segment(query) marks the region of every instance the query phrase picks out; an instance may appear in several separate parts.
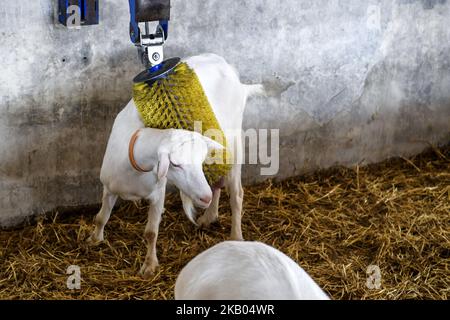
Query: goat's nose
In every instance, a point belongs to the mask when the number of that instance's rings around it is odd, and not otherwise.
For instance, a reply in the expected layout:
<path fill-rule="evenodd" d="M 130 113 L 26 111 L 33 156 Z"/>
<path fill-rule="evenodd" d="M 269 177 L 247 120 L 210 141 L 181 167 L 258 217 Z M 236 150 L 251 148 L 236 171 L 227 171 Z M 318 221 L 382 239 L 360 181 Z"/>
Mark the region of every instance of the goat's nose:
<path fill-rule="evenodd" d="M 200 198 L 201 201 L 205 203 L 210 203 L 212 200 L 212 196 L 208 195 L 206 196 L 204 196 Z"/>

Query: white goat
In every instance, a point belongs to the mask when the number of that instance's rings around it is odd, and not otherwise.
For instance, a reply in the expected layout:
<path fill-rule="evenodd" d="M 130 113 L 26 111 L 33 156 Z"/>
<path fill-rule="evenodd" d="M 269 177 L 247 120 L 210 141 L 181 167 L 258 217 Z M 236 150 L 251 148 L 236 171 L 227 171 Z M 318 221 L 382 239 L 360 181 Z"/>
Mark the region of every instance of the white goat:
<path fill-rule="evenodd" d="M 225 134 L 226 139 L 233 148 L 228 148 L 228 152 L 235 161 L 225 183 L 229 192 L 232 215 L 231 240 L 243 240 L 241 228 L 241 221 L 243 197 L 243 191 L 241 181 L 241 164 L 243 161 L 242 128 L 243 116 L 247 100 L 250 96 L 265 95 L 264 86 L 260 84 L 254 85 L 246 85 L 241 83 L 238 74 L 234 68 L 226 62 L 224 58 L 214 54 L 204 54 L 186 59 L 185 61 L 196 73 L 213 110 L 220 125 Z M 206 227 L 218 219 L 218 211 L 221 188 L 213 189 L 213 197 L 211 205 L 197 221 L 197 224 L 201 227 Z M 184 210 L 188 216 L 195 217 L 195 210 L 190 199 L 181 193 Z"/>
<path fill-rule="evenodd" d="M 144 235 L 148 243 L 148 252 L 140 273 L 145 277 L 149 277 L 155 270 L 158 265 L 156 250 L 156 242 L 160 220 L 163 212 L 166 181 L 172 183 L 180 190 L 184 211 L 192 222 L 201 226 L 206 226 L 218 219 L 218 205 L 220 194 L 220 189 L 211 190 L 202 171 L 202 164 L 209 150 L 224 148 L 219 144 L 195 132 L 174 129 L 162 130 L 146 128 L 132 99 L 115 119 L 102 165 L 100 179 L 104 186 L 103 193 L 102 206 L 95 219 L 95 229 L 88 241 L 94 243 L 103 242 L 103 231 L 118 196 L 127 200 L 147 199 L 151 202 Z M 207 54 L 189 58 L 185 61 L 196 73 L 213 110 L 229 142 L 237 137 L 227 135 L 228 129 L 241 130 L 243 114 L 247 98 L 254 94 L 262 93 L 262 85 L 242 85 L 234 69 L 221 57 L 211 54 Z M 243 194 L 241 179 L 242 136 L 239 132 L 234 150 L 228 150 L 235 161 L 225 183 L 229 189 L 232 214 L 231 240 L 242 240 L 241 221 Z M 151 171 L 147 173 L 138 172 L 131 166 L 128 154 L 131 136 L 140 129 L 133 151 L 136 162 L 139 166 Z M 207 209 L 203 215 L 195 222 L 195 206 Z M 192 155 L 187 163 L 187 154 Z"/>
<path fill-rule="evenodd" d="M 178 276 L 175 287 L 175 299 L 180 300 L 329 300 L 329 298 L 307 273 L 290 258 L 278 250 L 274 248 L 259 242 L 226 241 L 218 244 L 201 253 L 187 264 Z"/>

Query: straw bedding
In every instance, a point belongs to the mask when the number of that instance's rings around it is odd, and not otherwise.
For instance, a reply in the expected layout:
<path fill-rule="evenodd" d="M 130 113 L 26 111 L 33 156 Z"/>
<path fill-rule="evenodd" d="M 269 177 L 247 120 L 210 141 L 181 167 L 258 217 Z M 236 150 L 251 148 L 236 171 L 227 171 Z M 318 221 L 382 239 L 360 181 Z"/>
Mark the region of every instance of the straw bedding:
<path fill-rule="evenodd" d="M 243 224 L 243 235 L 248 240 L 257 240 L 273 245 L 297 261 L 333 299 L 450 299 L 450 146 L 439 149 L 435 148 L 415 157 L 392 159 L 379 164 L 348 169 L 335 168 L 277 183 L 268 182 L 245 189 Z M 169 196 L 158 239 L 158 255 L 161 267 L 151 280 L 143 280 L 137 274 L 144 258 L 146 246 L 142 235 L 146 219 L 146 204 L 124 203 L 115 209 L 105 231 L 106 242 L 96 247 L 88 247 L 84 241 L 90 233 L 94 211 L 90 210 L 61 215 L 48 215 L 32 225 L 19 229 L 0 232 L 0 299 L 172 299 L 175 279 L 182 267 L 196 255 L 214 244 L 227 239 L 230 229 L 230 209 L 223 194 L 220 209 L 220 222 L 205 230 L 198 230 L 183 216 L 178 196 Z M 66 268 L 71 265 L 81 266 L 81 290 L 72 291 L 66 288 Z M 368 265 L 378 265 L 381 271 L 381 287 L 377 289 L 366 288 L 367 270 Z"/>

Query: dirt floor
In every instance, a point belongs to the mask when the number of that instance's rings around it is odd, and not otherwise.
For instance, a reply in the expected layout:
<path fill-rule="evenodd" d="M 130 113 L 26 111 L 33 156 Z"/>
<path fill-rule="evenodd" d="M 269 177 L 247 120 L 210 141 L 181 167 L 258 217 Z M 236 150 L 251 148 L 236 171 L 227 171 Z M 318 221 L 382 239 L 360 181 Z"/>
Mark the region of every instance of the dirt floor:
<path fill-rule="evenodd" d="M 450 147 L 430 150 L 421 155 L 408 159 L 394 159 L 375 165 L 350 169 L 336 168 L 278 183 L 268 182 L 245 189 L 243 231 L 246 240 L 258 240 L 272 245 L 289 255 L 305 269 L 333 299 L 450 299 Z M 144 258 L 146 246 L 142 235 L 146 220 L 146 208 L 129 202 L 115 209 L 105 231 L 105 243 L 95 247 L 88 247 L 84 241 L 89 235 L 94 212 L 87 211 L 61 215 L 56 214 L 40 220 L 37 224 L 20 229 L 0 232 L 0 299 L 172 299 L 175 279 L 182 267 L 196 255 L 214 244 L 227 239 L 230 229 L 230 210 L 226 195 L 221 200 L 220 222 L 207 230 L 198 230 L 184 217 L 178 196 L 168 197 L 158 240 L 158 255 L 161 267 L 152 279 L 144 281 L 137 274 Z M 81 289 L 73 291 L 66 288 L 67 268 L 71 265 L 79 265 L 81 272 Z M 367 267 L 374 264 L 380 268 L 381 281 L 379 289 L 373 288 L 376 283 L 369 281 L 371 289 L 367 285 Z"/>

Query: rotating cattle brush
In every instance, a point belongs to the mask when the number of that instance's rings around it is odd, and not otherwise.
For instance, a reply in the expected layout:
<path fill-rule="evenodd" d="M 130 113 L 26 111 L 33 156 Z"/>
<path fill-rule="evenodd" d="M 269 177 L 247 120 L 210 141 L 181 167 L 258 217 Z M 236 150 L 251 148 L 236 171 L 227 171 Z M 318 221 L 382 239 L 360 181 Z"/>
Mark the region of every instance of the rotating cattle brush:
<path fill-rule="evenodd" d="M 194 70 L 178 58 L 171 58 L 164 61 L 163 46 L 168 35 L 168 22 L 170 18 L 170 0 L 129 0 L 130 8 L 130 39 L 137 46 L 140 58 L 146 69 L 137 75 L 133 81 L 133 100 L 146 127 L 162 129 L 182 129 L 194 131 L 196 122 L 201 123 L 202 134 L 206 131 L 212 129 L 220 131 L 222 135 L 222 142 L 226 150 L 226 140 L 223 132 L 199 80 Z M 203 168 L 206 177 L 210 185 L 215 188 L 223 187 L 223 179 L 230 169 L 226 151 L 221 156 L 216 153 L 214 156 L 215 164 L 205 164 Z M 153 20 L 159 22 L 154 34 L 150 34 L 150 24 Z M 143 25 L 142 31 L 139 24 Z"/>

